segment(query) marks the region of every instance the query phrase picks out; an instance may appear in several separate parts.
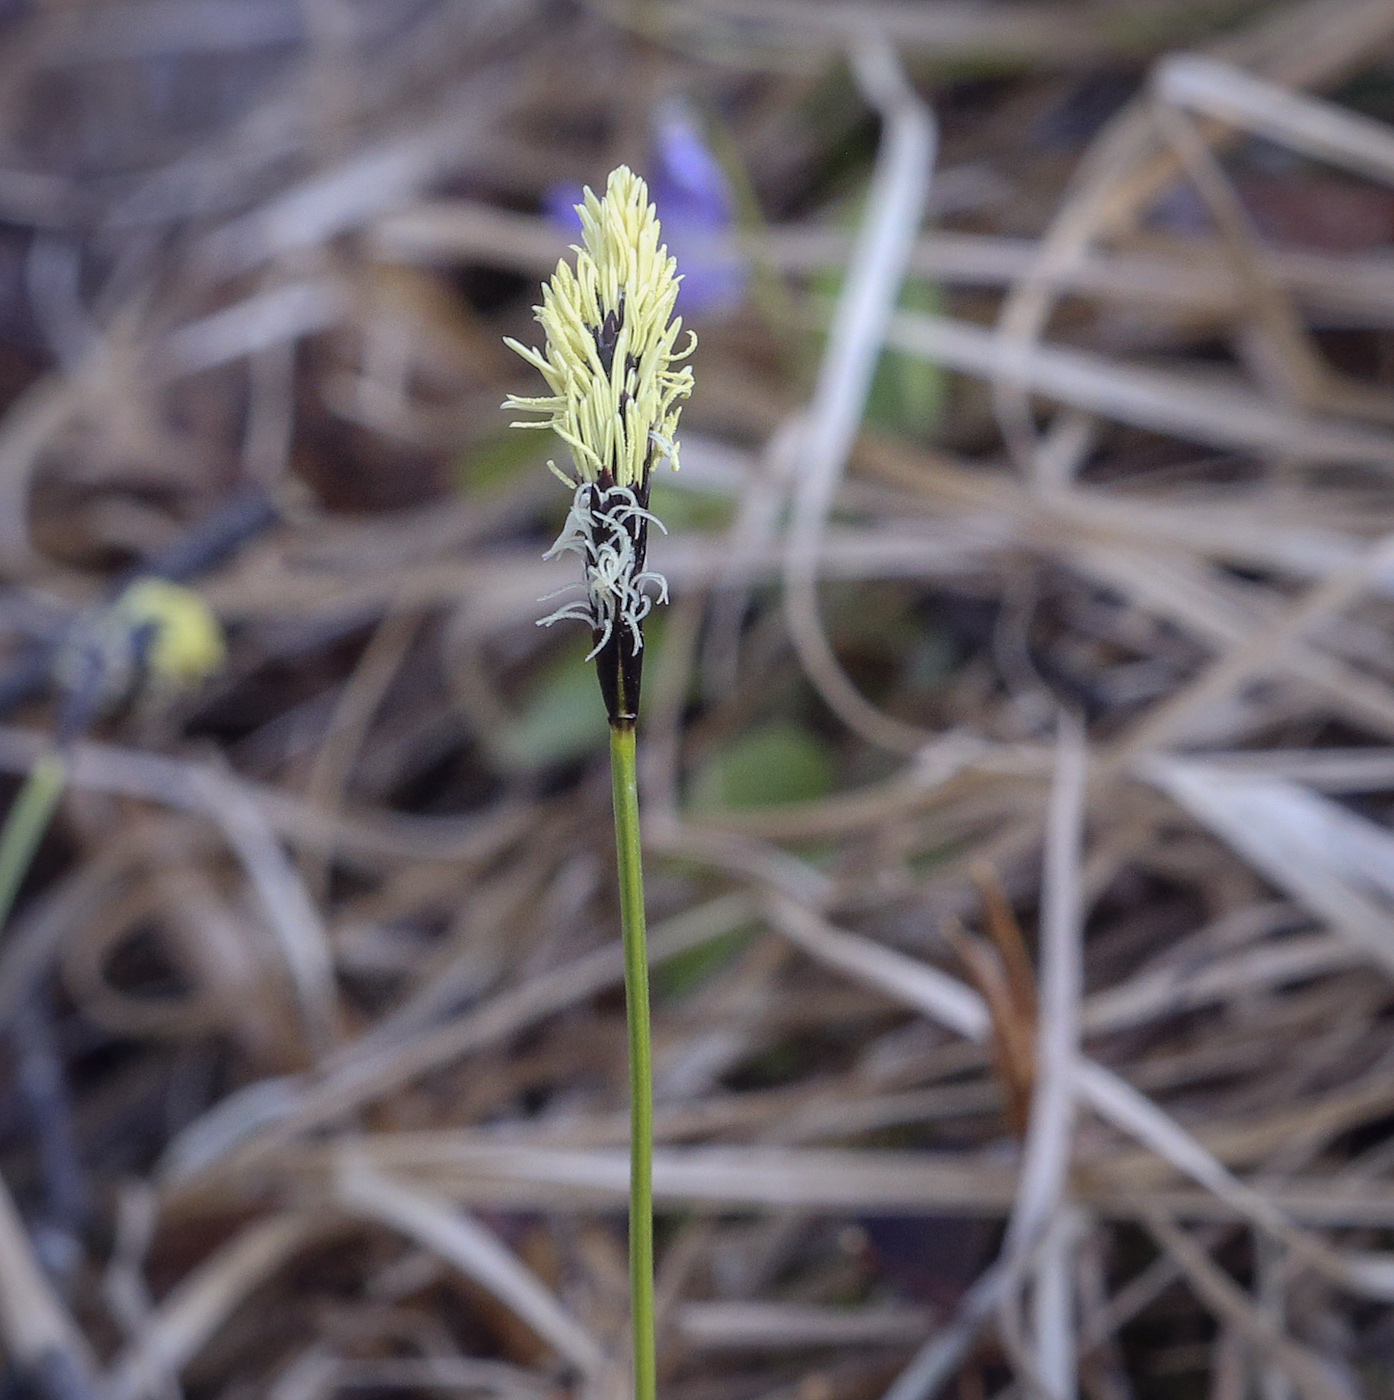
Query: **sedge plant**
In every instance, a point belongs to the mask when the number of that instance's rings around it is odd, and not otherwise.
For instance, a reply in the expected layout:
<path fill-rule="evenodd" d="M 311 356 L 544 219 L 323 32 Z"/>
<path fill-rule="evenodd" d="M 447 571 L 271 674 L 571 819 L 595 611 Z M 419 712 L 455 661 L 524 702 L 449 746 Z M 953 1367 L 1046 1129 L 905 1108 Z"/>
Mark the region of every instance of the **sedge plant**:
<path fill-rule="evenodd" d="M 583 580 L 550 597 L 574 593 L 538 625 L 574 618 L 590 627 L 600 689 L 608 713 L 628 1029 L 631 1142 L 629 1244 L 635 1400 L 654 1400 L 656 1389 L 653 1286 L 652 1131 L 652 1061 L 644 898 L 636 769 L 636 736 L 646 616 L 668 596 L 665 580 L 645 567 L 649 525 L 664 528 L 649 509 L 651 474 L 662 460 L 678 466 L 676 432 L 681 405 L 692 389 L 692 369 L 683 363 L 696 343 L 691 333 L 680 350 L 681 320 L 674 315 L 679 282 L 675 259 L 669 257 L 645 182 L 623 165 L 610 174 L 603 198 L 586 189 L 578 210 L 584 236 L 573 267 L 563 258 L 534 312 L 546 336 L 541 352 L 509 339 L 507 343 L 545 378 L 551 393 L 535 397 L 509 396 L 504 407 L 534 415 L 514 427 L 551 429 L 569 448 L 575 476 L 547 464 L 573 493 L 566 524 L 546 557 L 573 553 L 581 559 Z"/>

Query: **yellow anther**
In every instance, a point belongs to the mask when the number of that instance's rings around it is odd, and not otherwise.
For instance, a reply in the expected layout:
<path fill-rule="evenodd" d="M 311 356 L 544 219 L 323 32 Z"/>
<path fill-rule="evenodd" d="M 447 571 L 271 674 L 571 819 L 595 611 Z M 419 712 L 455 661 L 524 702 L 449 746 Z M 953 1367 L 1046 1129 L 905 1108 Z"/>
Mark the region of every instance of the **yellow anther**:
<path fill-rule="evenodd" d="M 660 242 L 660 225 L 644 181 L 623 165 L 611 173 L 603 199 L 587 188 L 579 208 L 584 245 L 576 248 L 575 270 L 562 260 L 534 312 L 546 335 L 542 353 L 509 338 L 506 343 L 542 374 L 553 393 L 537 397 L 509 396 L 504 408 L 537 415 L 537 421 L 516 422 L 513 427 L 552 428 L 569 446 L 580 481 L 642 488 L 656 459 L 665 456 L 678 467 L 676 434 L 681 402 L 692 393 L 692 369 L 681 364 L 696 343 L 693 335 L 682 351 L 676 349 L 682 321 L 672 316 L 679 284 L 675 261 Z"/>

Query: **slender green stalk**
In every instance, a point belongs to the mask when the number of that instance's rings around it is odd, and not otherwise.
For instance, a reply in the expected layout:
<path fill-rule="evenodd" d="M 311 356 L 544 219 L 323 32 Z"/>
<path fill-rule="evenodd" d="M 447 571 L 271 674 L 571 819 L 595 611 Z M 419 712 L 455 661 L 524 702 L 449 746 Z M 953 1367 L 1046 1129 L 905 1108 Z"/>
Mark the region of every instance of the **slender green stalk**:
<path fill-rule="evenodd" d="M 695 347 L 695 335 L 680 349 L 681 318 L 674 315 L 680 280 L 644 181 L 622 165 L 610 173 L 603 199 L 587 189 L 577 209 L 584 235 L 573 267 L 563 261 L 544 289 L 535 317 L 545 332 L 545 352 L 509 339 L 505 342 L 546 379 L 548 395 L 509 395 L 505 407 L 527 415 L 515 428 L 551 428 L 571 449 L 574 476 L 548 463 L 573 492 L 571 511 L 547 558 L 574 552 L 583 564 L 584 592 L 541 620 L 544 626 L 569 618 L 589 625 L 601 691 L 609 719 L 625 970 L 631 1091 L 630 1257 L 635 1400 L 656 1400 L 652 1192 L 652 1080 L 647 957 L 635 758 L 635 722 L 638 714 L 646 616 L 667 597 L 667 582 L 646 566 L 649 522 L 658 523 L 650 508 L 650 474 L 663 459 L 678 466 L 677 430 L 682 402 L 692 394 L 693 370 L 683 363 Z"/>
<path fill-rule="evenodd" d="M 636 743 L 634 722 L 621 720 L 611 724 L 611 759 L 625 975 L 631 1102 L 631 1156 L 629 1241 L 634 1380 L 634 1400 L 656 1400 L 652 1176 L 653 1136 L 652 1067 L 648 964 L 636 768 Z"/>
<path fill-rule="evenodd" d="M 63 790 L 66 778 L 66 766 L 60 755 L 50 753 L 40 756 L 31 769 L 0 831 L 0 929 L 4 928 L 16 897 Z"/>

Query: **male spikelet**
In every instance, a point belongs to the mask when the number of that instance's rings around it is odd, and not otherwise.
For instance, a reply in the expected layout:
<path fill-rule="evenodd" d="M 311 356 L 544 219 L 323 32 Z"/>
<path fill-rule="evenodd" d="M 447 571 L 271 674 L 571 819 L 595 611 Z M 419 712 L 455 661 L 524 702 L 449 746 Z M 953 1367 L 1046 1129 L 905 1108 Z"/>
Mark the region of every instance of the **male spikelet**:
<path fill-rule="evenodd" d="M 601 685 L 612 722 L 632 722 L 637 712 L 644 620 L 656 601 L 667 601 L 666 581 L 644 568 L 649 522 L 664 528 L 648 510 L 651 472 L 661 457 L 678 466 L 676 433 L 682 402 L 692 391 L 692 368 L 681 364 L 695 346 L 695 335 L 678 351 L 681 320 L 672 316 L 679 284 L 675 261 L 660 242 L 660 226 L 644 181 L 623 165 L 611 173 L 603 199 L 586 188 L 579 212 L 584 246 L 575 247 L 576 269 L 561 261 L 534 314 L 545 333 L 545 353 L 508 339 L 507 344 L 542 373 L 552 393 L 536 397 L 509 396 L 503 407 L 538 416 L 511 426 L 553 429 L 571 450 L 576 479 L 549 465 L 575 493 L 566 524 L 546 557 L 575 552 L 584 564 L 584 595 L 561 606 L 539 625 L 573 617 L 591 626 Z"/>

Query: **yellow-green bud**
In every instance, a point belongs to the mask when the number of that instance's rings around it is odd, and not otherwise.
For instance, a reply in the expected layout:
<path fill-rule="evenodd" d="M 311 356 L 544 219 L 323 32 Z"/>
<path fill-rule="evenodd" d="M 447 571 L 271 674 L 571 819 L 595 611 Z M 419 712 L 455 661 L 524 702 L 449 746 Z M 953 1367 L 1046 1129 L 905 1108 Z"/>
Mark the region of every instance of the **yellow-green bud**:
<path fill-rule="evenodd" d="M 148 674 L 158 684 L 174 688 L 192 687 L 211 676 L 223 666 L 227 652 L 219 621 L 198 592 L 161 578 L 149 577 L 136 580 L 122 592 L 113 610 L 135 632 L 149 627 L 150 635 L 143 659 Z"/>

